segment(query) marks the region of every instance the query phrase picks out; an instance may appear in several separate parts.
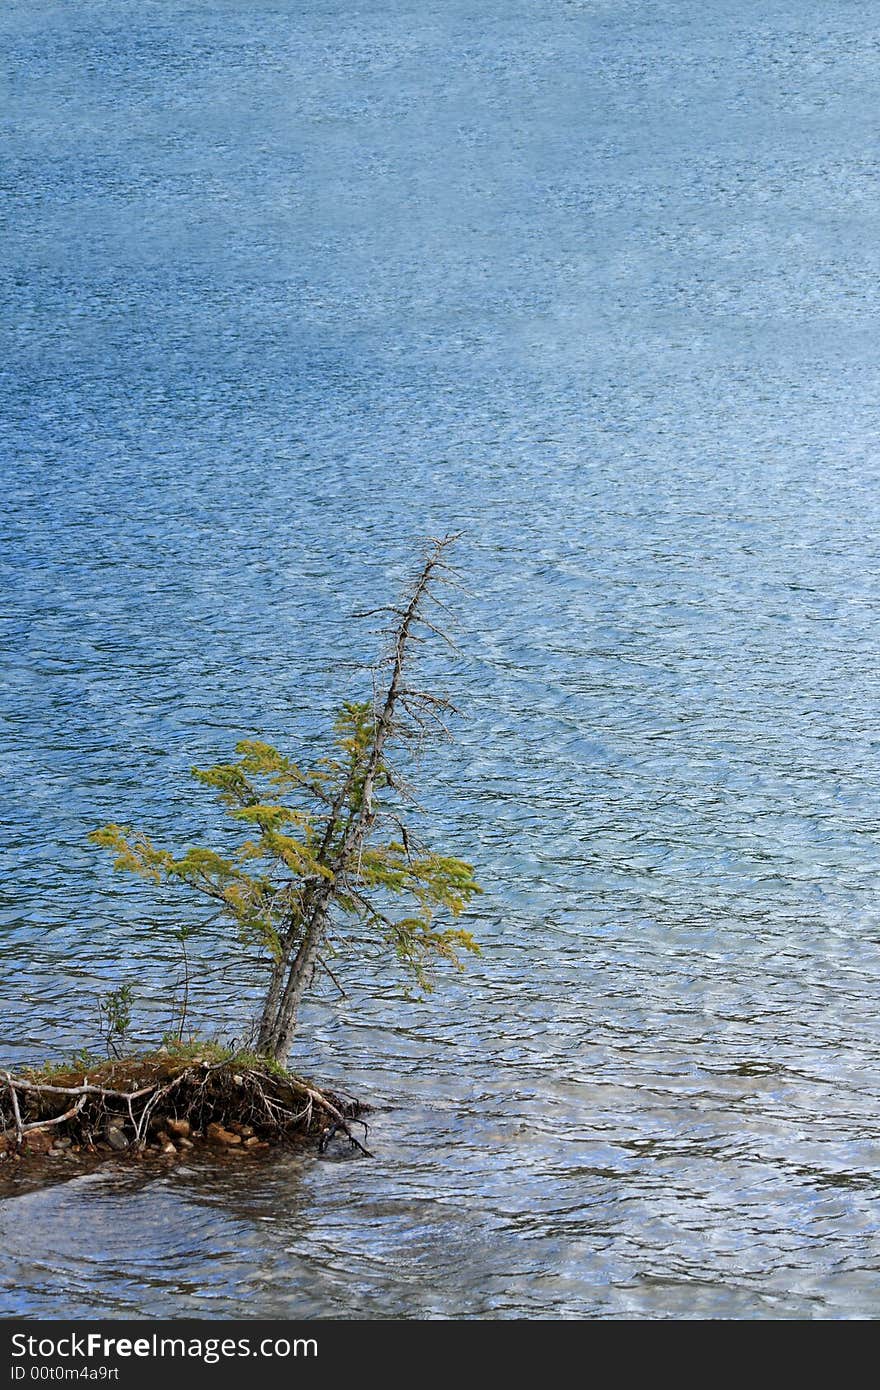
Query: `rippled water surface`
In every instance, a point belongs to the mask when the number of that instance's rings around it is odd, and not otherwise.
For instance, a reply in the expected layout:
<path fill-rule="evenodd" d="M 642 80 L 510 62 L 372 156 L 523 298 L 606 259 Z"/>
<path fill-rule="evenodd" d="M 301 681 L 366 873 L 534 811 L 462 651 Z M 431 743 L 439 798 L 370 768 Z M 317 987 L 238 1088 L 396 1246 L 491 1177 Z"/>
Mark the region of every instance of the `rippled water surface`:
<path fill-rule="evenodd" d="M 2 435 L 2 1057 L 24 1063 L 95 1041 L 95 994 L 124 979 L 136 981 L 143 1040 L 168 1026 L 177 958 L 168 932 L 186 906 L 113 878 L 84 838 L 103 819 L 137 822 L 176 842 L 209 834 L 213 805 L 190 791 L 185 770 L 252 732 L 313 751 L 339 697 L 357 693 L 373 639 L 351 611 L 394 594 L 419 536 L 460 527 L 459 664 L 426 658 L 468 717 L 423 769 L 436 837 L 473 860 L 487 890 L 471 920 L 485 955 L 423 1002 L 375 964 L 340 966 L 347 999 L 329 989 L 309 1006 L 300 1067 L 374 1100 L 373 1161 L 295 1158 L 237 1168 L 212 1161 L 150 1177 L 129 1169 L 88 1174 L 0 1202 L 4 1313 L 32 1314 L 500 1317 L 872 1317 L 880 1296 L 878 753 L 880 162 L 876 135 L 880 18 L 868 0 L 669 0 L 374 0 L 220 0 L 10 1 L 2 8 L 0 431 Z M 256 986 L 245 958 L 206 925 L 198 1019 L 232 1036 L 245 1033 Z"/>

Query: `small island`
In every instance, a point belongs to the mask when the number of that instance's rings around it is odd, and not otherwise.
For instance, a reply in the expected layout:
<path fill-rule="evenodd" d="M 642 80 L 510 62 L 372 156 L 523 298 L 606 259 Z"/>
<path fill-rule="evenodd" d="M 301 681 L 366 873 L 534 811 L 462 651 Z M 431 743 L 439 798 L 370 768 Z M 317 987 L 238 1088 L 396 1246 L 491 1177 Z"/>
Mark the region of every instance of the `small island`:
<path fill-rule="evenodd" d="M 445 557 L 454 535 L 433 541 L 402 600 L 385 608 L 387 646 L 374 668 L 374 698 L 343 704 L 336 718 L 332 751 L 309 768 L 255 738 L 238 742 L 235 760 L 192 772 L 197 781 L 210 789 L 245 838 L 227 852 L 195 846 L 176 856 L 139 830 L 110 823 L 89 836 L 96 846 L 112 851 L 115 867 L 157 885 L 173 882 L 192 891 L 229 925 L 269 976 L 251 1048 L 234 1050 L 187 1033 L 188 939 L 197 926 L 187 920 L 176 929 L 187 981 L 176 1031 L 151 1053 L 126 1055 L 133 986 L 124 983 L 101 999 L 107 1059 L 89 1058 L 13 1073 L 0 1067 L 0 1161 L 36 1155 L 173 1159 L 204 1144 L 231 1154 L 258 1155 L 281 1143 L 314 1141 L 322 1152 L 337 1135 L 367 1157 L 365 1105 L 297 1076 L 289 1068 L 302 999 L 322 971 L 335 978 L 328 957 L 342 956 L 365 936 L 382 943 L 425 991 L 432 988 L 431 966 L 439 959 L 460 967 L 460 952 L 479 950 L 469 930 L 454 924 L 479 889 L 471 864 L 428 848 L 411 826 L 415 791 L 389 757 L 395 747 L 414 759 L 427 734 L 445 732 L 452 701 L 408 683 L 411 644 L 430 633 L 449 640 L 428 610 L 437 586 L 453 575 Z"/>
<path fill-rule="evenodd" d="M 167 1046 L 139 1056 L 108 1059 L 93 1066 L 62 1064 L 13 1076 L 7 1072 L 0 1075 L 5 1091 L 0 1102 L 0 1159 L 39 1155 L 153 1158 L 174 1159 L 202 1145 L 241 1155 L 257 1155 L 282 1142 L 317 1140 L 321 1152 L 338 1133 L 363 1154 L 370 1153 L 350 1127 L 364 1112 L 362 1104 L 303 1081 L 270 1059 L 228 1049 L 207 1041 Z"/>

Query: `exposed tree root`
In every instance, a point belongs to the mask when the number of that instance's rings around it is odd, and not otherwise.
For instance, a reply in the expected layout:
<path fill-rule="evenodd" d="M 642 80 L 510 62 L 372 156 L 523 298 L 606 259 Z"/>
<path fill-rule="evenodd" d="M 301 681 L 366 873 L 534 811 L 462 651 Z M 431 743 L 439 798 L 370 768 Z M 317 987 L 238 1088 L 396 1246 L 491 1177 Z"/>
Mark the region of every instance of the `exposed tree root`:
<path fill-rule="evenodd" d="M 205 1143 L 230 1151 L 259 1152 L 274 1144 L 315 1138 L 322 1153 L 334 1136 L 343 1135 L 354 1149 L 369 1157 L 369 1151 L 349 1127 L 354 1121 L 368 1129 L 360 1117 L 366 1108 L 252 1057 L 211 1062 L 200 1058 L 183 1060 L 158 1053 L 147 1057 L 115 1060 L 93 1067 L 88 1075 L 77 1069 L 19 1076 L 0 1070 L 0 1156 L 68 1150 L 97 1154 L 163 1154 L 170 1157 Z"/>

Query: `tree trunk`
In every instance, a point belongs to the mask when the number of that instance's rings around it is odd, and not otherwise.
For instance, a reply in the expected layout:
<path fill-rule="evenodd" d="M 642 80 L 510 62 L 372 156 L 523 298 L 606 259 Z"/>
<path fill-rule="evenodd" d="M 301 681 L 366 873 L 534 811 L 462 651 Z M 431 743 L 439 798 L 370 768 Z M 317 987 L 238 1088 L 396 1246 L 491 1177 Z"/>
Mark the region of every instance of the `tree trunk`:
<path fill-rule="evenodd" d="M 258 1050 L 281 1064 L 286 1065 L 296 1031 L 299 1007 L 314 970 L 327 927 L 326 905 L 320 903 L 314 910 L 312 918 L 290 967 L 282 993 L 283 972 L 279 977 L 277 990 L 274 972 L 272 986 L 264 1009 L 258 1040 Z"/>
<path fill-rule="evenodd" d="M 333 877 L 317 882 L 306 911 L 299 946 L 288 969 L 293 943 L 288 944 L 284 955 L 274 968 L 258 1034 L 258 1050 L 285 1066 L 296 1031 L 298 1012 L 304 993 L 310 983 L 327 930 L 330 910 L 337 890 L 336 881 L 352 860 L 356 860 L 368 839 L 374 819 L 372 799 L 385 745 L 395 729 L 396 706 L 401 698 L 403 669 L 413 626 L 419 622 L 437 631 L 421 614 L 421 606 L 436 567 L 452 537 L 448 537 L 434 544 L 417 578 L 405 608 L 392 610 L 400 617 L 393 635 L 389 684 L 376 718 L 372 739 L 364 764 L 358 807 L 347 806 L 349 816 L 338 847 L 331 853 L 330 848 L 341 811 L 346 807 L 353 783 L 350 775 L 335 797 L 318 858 Z M 282 989 L 285 969 L 288 975 Z"/>
<path fill-rule="evenodd" d="M 283 945 L 279 958 L 273 963 L 268 991 L 263 1005 L 256 1044 L 257 1050 L 261 1055 L 273 1055 L 271 1045 L 279 1003 L 281 998 L 293 943 Z"/>

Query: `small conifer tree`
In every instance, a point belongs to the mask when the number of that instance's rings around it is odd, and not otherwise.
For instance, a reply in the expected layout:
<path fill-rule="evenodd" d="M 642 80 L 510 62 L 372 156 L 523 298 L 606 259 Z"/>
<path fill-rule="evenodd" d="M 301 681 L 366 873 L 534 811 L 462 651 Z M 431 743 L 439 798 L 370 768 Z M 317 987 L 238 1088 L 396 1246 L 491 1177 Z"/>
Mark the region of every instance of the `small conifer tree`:
<path fill-rule="evenodd" d="M 270 744 L 248 738 L 237 745 L 235 760 L 192 772 L 199 781 L 211 789 L 245 836 L 231 854 L 194 846 L 179 856 L 156 845 L 145 833 L 110 823 L 89 838 L 115 855 L 115 867 L 156 883 L 176 882 L 208 898 L 237 929 L 240 938 L 268 960 L 268 985 L 260 1016 L 256 1047 L 260 1053 L 286 1065 L 295 1038 L 300 1004 L 317 973 L 328 967 L 324 958 L 331 929 L 337 954 L 352 946 L 364 929 L 386 944 L 426 990 L 431 987 L 430 967 L 436 957 L 460 964 L 459 952 L 479 950 L 469 930 L 452 924 L 479 890 L 471 864 L 426 848 L 404 821 L 414 804 L 413 794 L 390 762 L 391 751 L 414 745 L 454 707 L 446 699 L 410 686 L 406 677 L 413 645 L 427 631 L 442 634 L 426 612 L 437 585 L 450 577 L 445 554 L 454 536 L 433 542 L 403 602 L 383 610 L 391 615 L 388 648 L 379 664 L 381 694 L 370 701 L 344 703 L 336 718 L 334 751 L 307 769 Z M 395 898 L 406 904 L 402 914 L 391 910 Z"/>

